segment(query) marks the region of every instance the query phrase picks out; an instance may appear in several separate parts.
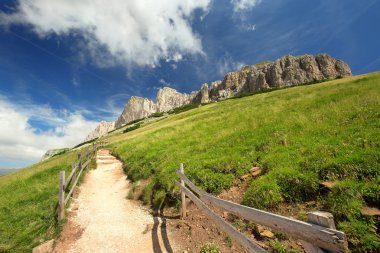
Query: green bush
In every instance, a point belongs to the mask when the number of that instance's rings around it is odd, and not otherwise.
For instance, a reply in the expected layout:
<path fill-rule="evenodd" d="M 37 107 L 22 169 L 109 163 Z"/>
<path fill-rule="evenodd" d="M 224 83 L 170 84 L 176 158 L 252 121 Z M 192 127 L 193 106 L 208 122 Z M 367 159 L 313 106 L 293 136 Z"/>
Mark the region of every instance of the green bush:
<path fill-rule="evenodd" d="M 143 203 L 147 205 L 147 204 L 151 204 L 151 200 L 153 192 L 153 185 L 154 184 L 150 183 L 148 184 L 143 188 L 142 192 L 141 199 L 143 202 Z"/>
<path fill-rule="evenodd" d="M 270 241 L 269 244 L 269 246 L 273 249 L 275 253 L 285 253 L 289 252 L 287 250 L 280 242 L 276 241 Z"/>
<path fill-rule="evenodd" d="M 162 206 L 166 198 L 166 192 L 163 190 L 159 190 L 154 193 L 152 203 L 154 208 L 157 210 L 161 209 Z"/>
<path fill-rule="evenodd" d="M 376 252 L 380 252 L 380 239 L 376 236 L 376 232 L 374 227 L 367 223 L 363 221 L 353 219 L 353 220 L 342 222 L 338 224 L 338 229 L 344 231 L 348 239 L 349 247 L 353 253 L 360 252 L 369 252 L 367 253 Z"/>
<path fill-rule="evenodd" d="M 349 219 L 355 218 L 360 216 L 360 211 L 363 205 L 363 199 L 360 193 L 359 189 L 360 185 L 353 181 L 343 181 L 333 187 L 331 191 L 326 198 L 325 203 L 327 207 L 334 215 L 338 220 Z"/>
<path fill-rule="evenodd" d="M 164 112 L 157 112 L 152 114 L 148 117 L 161 117 L 166 113 Z"/>
<path fill-rule="evenodd" d="M 197 108 L 201 105 L 197 104 L 189 104 L 184 106 L 176 108 L 175 108 L 169 111 L 168 113 L 171 114 L 176 114 L 187 111 L 193 109 Z"/>
<path fill-rule="evenodd" d="M 320 169 L 319 175 L 322 180 L 337 180 L 348 179 L 367 180 L 371 180 L 375 178 L 380 175 L 380 169 L 379 165 L 377 161 L 371 161 L 371 159 L 365 160 L 367 161 L 357 159 L 352 157 L 349 162 L 341 163 L 333 163 L 326 166 Z"/>
<path fill-rule="evenodd" d="M 363 197 L 366 202 L 372 205 L 376 206 L 380 206 L 380 180 L 376 180 L 378 181 L 365 182 L 361 188 L 360 190 Z"/>
<path fill-rule="evenodd" d="M 211 243 L 209 243 L 205 244 L 205 245 L 201 247 L 200 252 L 201 253 L 219 253 L 220 251 L 219 247 L 215 244 Z"/>
<path fill-rule="evenodd" d="M 284 200 L 281 195 L 281 189 L 274 180 L 268 177 L 264 177 L 254 180 L 244 194 L 242 204 L 245 205 L 260 209 L 269 208 L 273 207 L 280 202 Z"/>
<path fill-rule="evenodd" d="M 202 170 L 197 170 L 194 172 L 190 172 L 190 176 L 193 181 L 194 179 L 194 183 L 202 188 L 206 191 L 212 193 L 220 193 L 223 189 L 227 189 L 231 187 L 233 184 L 234 178 L 235 178 L 233 174 L 229 174 L 217 173 L 209 169 L 200 169 Z"/>
<path fill-rule="evenodd" d="M 142 123 L 137 123 L 139 124 L 136 124 L 127 128 L 122 132 L 125 133 L 138 129 L 139 127 L 140 129 L 140 127 Z"/>
<path fill-rule="evenodd" d="M 278 185 L 281 189 L 284 199 L 289 202 L 299 202 L 309 200 L 316 197 L 319 187 L 319 183 L 318 176 L 310 172 L 302 173 L 296 170 L 292 169 L 286 169 L 288 170 L 283 170 L 278 173 L 276 177 Z"/>

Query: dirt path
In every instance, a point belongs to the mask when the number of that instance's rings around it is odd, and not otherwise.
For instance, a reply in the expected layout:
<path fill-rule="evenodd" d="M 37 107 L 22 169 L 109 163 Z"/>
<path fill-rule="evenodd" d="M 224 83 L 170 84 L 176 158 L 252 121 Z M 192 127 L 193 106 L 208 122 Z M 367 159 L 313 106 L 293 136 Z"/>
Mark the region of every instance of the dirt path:
<path fill-rule="evenodd" d="M 77 198 L 73 200 L 68 220 L 63 229 L 61 236 L 56 245 L 54 252 L 79 252 L 83 253 L 112 252 L 129 252 L 154 253 L 177 252 L 171 242 L 169 242 L 170 233 L 166 231 L 166 223 L 159 218 L 154 217 L 145 210 L 137 203 L 126 199 L 130 184 L 122 170 L 122 164 L 106 150 L 100 150 L 97 154 L 97 169 L 89 171 L 86 175 L 84 181 L 80 187 L 80 192 Z"/>

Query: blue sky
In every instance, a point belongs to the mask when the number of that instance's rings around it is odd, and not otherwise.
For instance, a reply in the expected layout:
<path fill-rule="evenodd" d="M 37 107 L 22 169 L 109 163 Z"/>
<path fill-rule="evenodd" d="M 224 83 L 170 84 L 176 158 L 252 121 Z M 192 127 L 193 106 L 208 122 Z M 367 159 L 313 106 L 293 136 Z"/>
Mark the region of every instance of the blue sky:
<path fill-rule="evenodd" d="M 227 72 L 236 70 L 242 66 L 266 60 L 273 60 L 287 54 L 298 55 L 305 54 L 328 53 L 347 62 L 355 75 L 380 70 L 380 0 L 307 0 L 195 0 L 191 1 L 177 0 L 158 1 L 150 0 L 98 0 L 94 1 L 84 0 L 69 1 L 63 0 L 24 0 L 14 1 L 2 0 L 0 4 L 0 168 L 20 167 L 36 162 L 46 149 L 69 147 L 81 142 L 99 120 L 115 120 L 130 96 L 137 95 L 154 99 L 158 88 L 165 86 L 170 86 L 182 92 L 198 90 L 201 84 L 222 79 Z"/>

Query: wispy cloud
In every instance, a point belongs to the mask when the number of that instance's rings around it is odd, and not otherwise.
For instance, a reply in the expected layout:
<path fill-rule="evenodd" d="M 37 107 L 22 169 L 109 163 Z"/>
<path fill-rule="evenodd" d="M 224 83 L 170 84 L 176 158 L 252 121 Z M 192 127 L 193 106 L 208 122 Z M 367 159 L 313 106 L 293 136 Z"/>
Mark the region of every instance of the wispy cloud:
<path fill-rule="evenodd" d="M 230 0 L 230 1 L 233 6 L 234 12 L 238 12 L 245 11 L 251 9 L 261 3 L 262 0 Z"/>
<path fill-rule="evenodd" d="M 220 75 L 223 76 L 232 71 L 235 71 L 241 69 L 245 64 L 244 62 L 238 61 L 234 61 L 231 57 L 227 56 L 223 58 L 217 63 L 217 68 Z"/>

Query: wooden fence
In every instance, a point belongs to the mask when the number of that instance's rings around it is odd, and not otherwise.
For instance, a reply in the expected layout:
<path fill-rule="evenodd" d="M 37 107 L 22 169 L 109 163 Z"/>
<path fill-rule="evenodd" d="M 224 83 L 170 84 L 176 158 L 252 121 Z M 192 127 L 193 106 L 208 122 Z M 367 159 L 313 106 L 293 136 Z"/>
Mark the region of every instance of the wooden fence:
<path fill-rule="evenodd" d="M 91 160 L 96 154 L 97 148 L 102 146 L 107 143 L 101 142 L 93 143 L 93 145 L 88 147 L 84 153 L 80 154 L 78 152 L 78 157 L 77 161 L 72 164 L 71 172 L 67 178 L 65 178 L 65 171 L 60 171 L 59 176 L 59 183 L 58 202 L 58 206 L 57 210 L 58 214 L 58 220 L 64 219 L 65 215 L 65 207 L 70 199 L 71 195 L 72 195 L 76 185 L 77 185 L 82 173 L 86 167 L 90 164 Z"/>
<path fill-rule="evenodd" d="M 250 252 L 268 252 L 248 238 L 229 223 L 209 208 L 209 206 L 216 207 L 240 217 L 253 222 L 284 233 L 292 237 L 300 240 L 306 253 L 321 253 L 326 251 L 333 252 L 348 252 L 348 245 L 344 232 L 336 230 L 333 217 L 331 213 L 317 211 L 308 213 L 308 222 L 305 222 L 268 212 L 227 201 L 208 194 L 196 186 L 185 176 L 182 163 L 177 173 L 181 180 L 181 183 L 175 182 L 180 188 L 181 192 L 182 208 L 181 213 L 182 217 L 186 217 L 186 206 L 185 195 L 189 197 L 200 210 L 201 210 L 223 230 L 230 236 L 235 239 Z"/>

